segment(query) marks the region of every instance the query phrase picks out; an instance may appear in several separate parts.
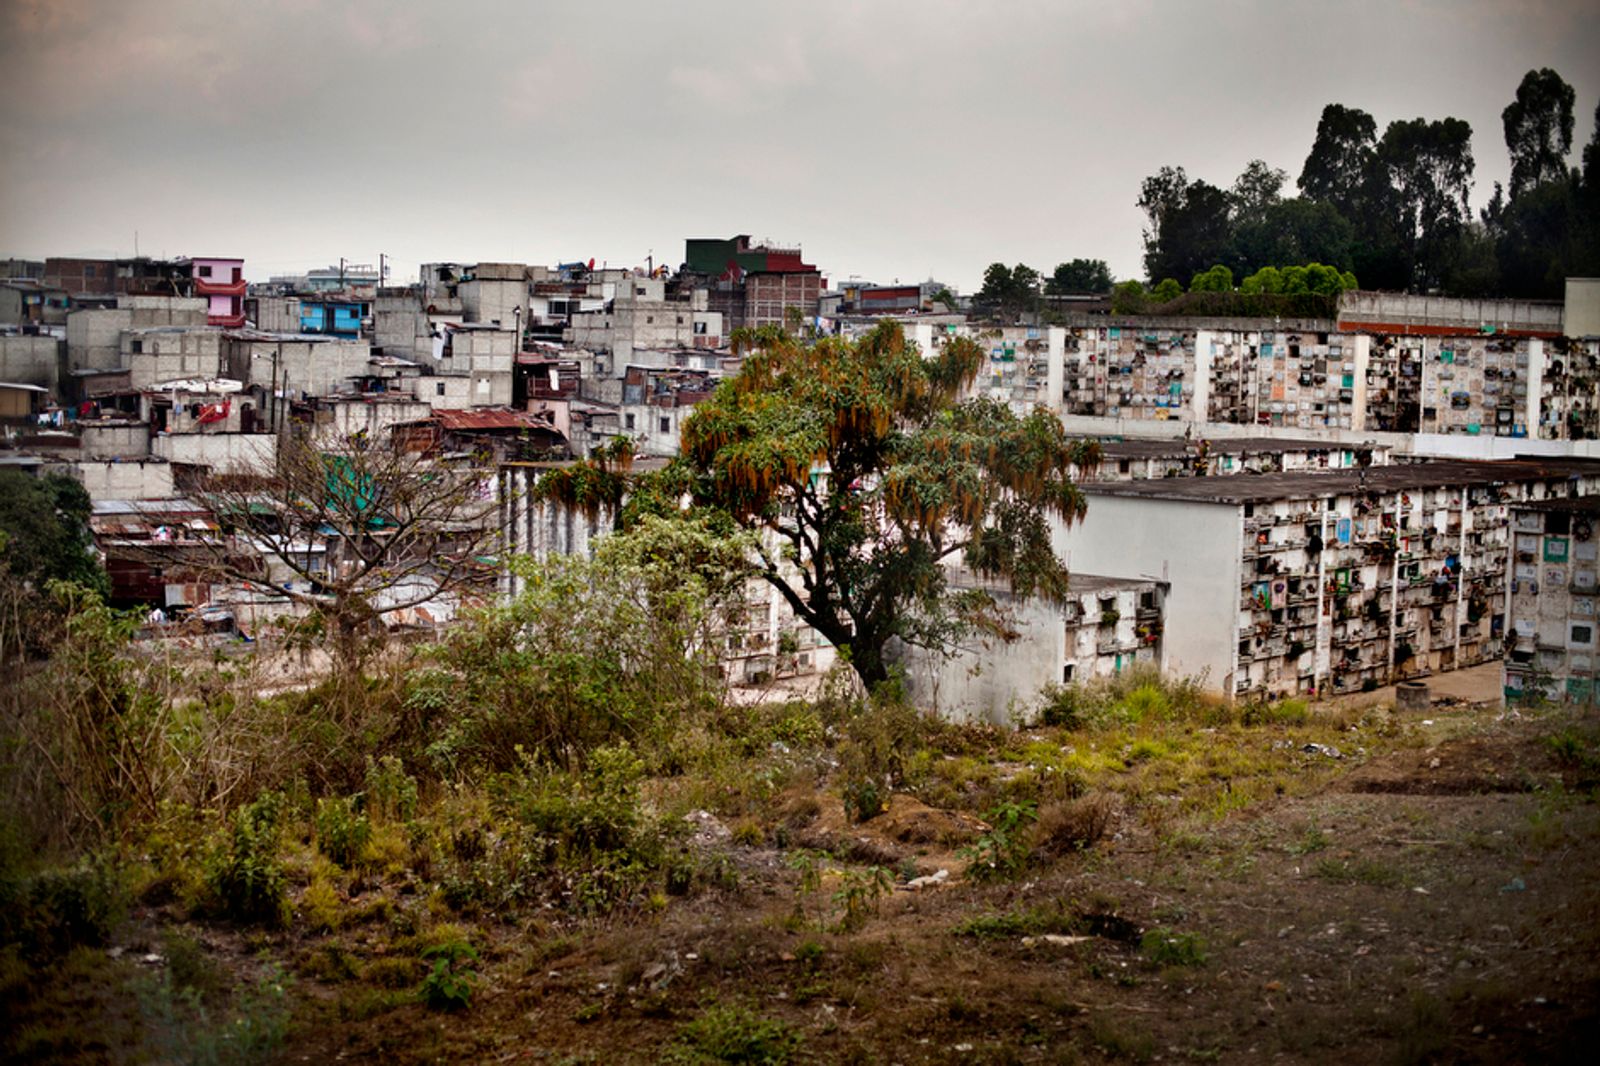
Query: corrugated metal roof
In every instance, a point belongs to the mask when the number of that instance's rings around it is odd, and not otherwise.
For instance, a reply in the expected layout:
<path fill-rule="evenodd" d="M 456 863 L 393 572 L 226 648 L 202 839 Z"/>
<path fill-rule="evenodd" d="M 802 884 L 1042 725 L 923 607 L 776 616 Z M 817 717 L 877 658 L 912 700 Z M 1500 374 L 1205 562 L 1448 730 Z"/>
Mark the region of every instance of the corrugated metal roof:
<path fill-rule="evenodd" d="M 525 412 L 508 409 L 477 409 L 471 410 L 439 409 L 434 411 L 433 418 L 442 427 L 451 431 L 534 428 L 551 428 L 547 420 Z"/>

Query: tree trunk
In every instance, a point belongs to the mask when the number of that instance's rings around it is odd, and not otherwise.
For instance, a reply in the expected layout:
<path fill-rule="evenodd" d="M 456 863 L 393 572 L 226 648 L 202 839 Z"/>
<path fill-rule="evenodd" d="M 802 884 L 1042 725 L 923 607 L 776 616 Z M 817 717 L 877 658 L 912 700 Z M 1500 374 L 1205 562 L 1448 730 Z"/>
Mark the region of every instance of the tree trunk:
<path fill-rule="evenodd" d="M 850 652 L 850 662 L 870 694 L 878 685 L 889 680 L 888 668 L 883 656 L 881 644 L 866 642 L 852 642 L 846 644 Z"/>

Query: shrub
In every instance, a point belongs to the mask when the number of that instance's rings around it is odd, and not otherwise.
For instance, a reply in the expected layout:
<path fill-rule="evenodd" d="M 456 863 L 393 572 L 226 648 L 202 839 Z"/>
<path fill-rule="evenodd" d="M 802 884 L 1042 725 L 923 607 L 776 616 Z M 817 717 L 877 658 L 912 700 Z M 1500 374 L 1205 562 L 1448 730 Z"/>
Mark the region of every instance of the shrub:
<path fill-rule="evenodd" d="M 371 824 L 366 815 L 356 813 L 356 799 L 352 798 L 318 799 L 314 819 L 317 848 L 322 854 L 342 868 L 349 869 L 354 865 L 371 836 Z"/>
<path fill-rule="evenodd" d="M 341 901 L 338 891 L 325 876 L 315 876 L 302 894 L 301 903 L 308 927 L 314 932 L 331 932 L 337 930 L 342 921 Z"/>
<path fill-rule="evenodd" d="M 1032 834 L 1035 851 L 1042 857 L 1057 857 L 1093 846 L 1105 837 L 1115 822 L 1117 811 L 1115 797 L 1104 793 L 1098 793 L 1048 805 L 1042 808 Z"/>
<path fill-rule="evenodd" d="M 462 1010 L 470 1005 L 472 988 L 478 976 L 469 966 L 480 957 L 471 944 L 461 940 L 452 940 L 429 948 L 423 952 L 424 961 L 432 961 L 432 969 L 422 983 L 420 990 L 421 999 L 431 1009 L 449 1011 Z"/>
<path fill-rule="evenodd" d="M 284 799 L 281 793 L 269 792 L 235 813 L 230 830 L 214 845 L 206 864 L 206 885 L 216 909 L 228 917 L 240 921 L 274 925 L 285 925 L 289 916 L 286 875 L 278 857 Z"/>
<path fill-rule="evenodd" d="M 1123 702 L 1124 713 L 1130 721 L 1159 720 L 1170 717 L 1172 709 L 1166 694 L 1159 683 L 1144 683 L 1130 692 Z"/>
<path fill-rule="evenodd" d="M 840 911 L 837 928 L 840 932 L 855 931 L 863 926 L 869 914 L 877 912 L 878 899 L 892 891 L 894 880 L 890 871 L 880 866 L 873 866 L 863 869 L 850 869 L 843 871 L 841 886 L 834 894 L 833 901 Z"/>
<path fill-rule="evenodd" d="M 0 881 L 0 940 L 18 943 L 31 955 L 51 955 L 79 945 L 98 946 L 105 944 L 127 911 L 127 888 L 121 872 L 111 860 L 93 856 L 69 868 L 43 871 L 29 878 L 6 878 Z"/>
<path fill-rule="evenodd" d="M 957 854 L 969 861 L 967 875 L 977 880 L 1002 879 L 1012 877 L 1022 868 L 1027 856 L 1027 843 L 1021 830 L 1024 825 L 1037 819 L 1037 807 L 1031 803 L 1006 802 L 998 805 L 985 814 L 991 828 L 972 845 L 960 849 Z"/>
<path fill-rule="evenodd" d="M 800 1045 L 800 1036 L 782 1022 L 767 1018 L 740 1006 L 713 1006 L 679 1028 L 679 1044 L 668 1053 L 666 1061 L 678 1063 L 748 1063 L 760 1066 L 782 1066 L 790 1060 Z"/>
<path fill-rule="evenodd" d="M 1202 966 L 1206 960 L 1204 939 L 1193 933 L 1177 933 L 1167 928 L 1157 927 L 1146 931 L 1141 940 L 1141 949 L 1151 962 L 1159 965 L 1182 966 Z"/>
<path fill-rule="evenodd" d="M 386 755 L 375 761 L 368 755 L 365 776 L 365 798 L 367 811 L 374 820 L 391 822 L 408 820 L 414 817 L 418 798 L 416 779 L 405 772 L 403 762 L 398 756 Z"/>
<path fill-rule="evenodd" d="M 1073 730 L 1084 727 L 1087 700 L 1085 690 L 1079 686 L 1048 684 L 1042 691 L 1038 717 L 1043 725 Z"/>
<path fill-rule="evenodd" d="M 846 781 L 842 789 L 841 796 L 844 812 L 848 820 L 854 823 L 863 823 L 886 811 L 885 797 L 878 781 L 867 775 Z"/>

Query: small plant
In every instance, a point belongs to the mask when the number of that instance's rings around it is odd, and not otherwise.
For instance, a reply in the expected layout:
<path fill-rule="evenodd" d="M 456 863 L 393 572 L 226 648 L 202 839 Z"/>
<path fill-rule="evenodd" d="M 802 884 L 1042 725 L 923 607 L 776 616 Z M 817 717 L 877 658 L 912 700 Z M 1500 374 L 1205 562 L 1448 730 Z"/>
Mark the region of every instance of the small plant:
<path fill-rule="evenodd" d="M 232 825 L 225 838 L 214 847 L 207 861 L 206 883 L 218 910 L 235 920 L 282 926 L 288 921 L 287 878 L 277 855 L 284 800 L 282 793 L 268 792 L 235 813 Z"/>
<path fill-rule="evenodd" d="M 313 820 L 318 850 L 330 860 L 345 869 L 350 869 L 361 854 L 371 836 L 371 823 L 365 815 L 356 812 L 356 797 L 344 798 L 318 799 Z"/>
<path fill-rule="evenodd" d="M 375 761 L 368 757 L 365 775 L 366 805 L 372 817 L 380 821 L 405 821 L 414 817 L 418 798 L 416 779 L 405 772 L 403 761 L 396 756 L 386 755 Z"/>
<path fill-rule="evenodd" d="M 423 952 L 423 960 L 432 962 L 432 969 L 422 982 L 419 996 L 430 1009 L 445 1011 L 461 1010 L 470 1006 L 472 988 L 478 976 L 469 966 L 480 957 L 471 944 L 463 940 L 451 940 L 430 947 Z"/>
<path fill-rule="evenodd" d="M 1109 628 L 1115 626 L 1121 618 L 1120 611 L 1114 607 L 1102 610 L 1099 623 L 1102 628 Z"/>
<path fill-rule="evenodd" d="M 1049 856 L 1057 856 L 1091 848 L 1109 833 L 1117 818 L 1117 805 L 1113 795 L 1104 793 L 1093 794 L 1051 804 L 1042 809 L 1032 834 L 1035 850 Z"/>
<path fill-rule="evenodd" d="M 1027 844 L 1021 827 L 1038 820 L 1037 806 L 1031 802 L 1004 802 L 991 809 L 985 817 L 991 828 L 973 844 L 959 850 L 957 854 L 968 861 L 968 875 L 978 880 L 995 880 L 1009 878 L 1019 872 L 1027 857 Z"/>
<path fill-rule="evenodd" d="M 1298 856 L 1306 855 L 1326 849 L 1329 843 L 1327 835 L 1317 826 L 1313 824 L 1307 828 L 1301 838 L 1288 846 L 1289 853 Z"/>
<path fill-rule="evenodd" d="M 1083 689 L 1075 685 L 1060 685 L 1050 684 L 1045 686 L 1040 695 L 1039 719 L 1042 725 L 1073 730 L 1081 728 L 1084 724 L 1088 701 Z"/>
<path fill-rule="evenodd" d="M 1166 693 L 1158 683 L 1146 683 L 1132 690 L 1124 701 L 1123 706 L 1127 719 L 1132 722 L 1167 719 L 1171 714 L 1171 705 Z"/>
<path fill-rule="evenodd" d="M 841 886 L 833 895 L 833 901 L 841 912 L 836 927 L 839 932 L 855 931 L 862 927 L 870 914 L 876 912 L 879 899 L 893 890 L 894 881 L 892 873 L 882 866 L 873 866 L 863 869 L 844 870 Z"/>
<path fill-rule="evenodd" d="M 887 808 L 881 785 L 869 774 L 847 781 L 843 787 L 841 797 L 847 819 L 854 823 L 863 823 L 880 814 Z"/>
<path fill-rule="evenodd" d="M 673 1063 L 747 1063 L 759 1066 L 782 1066 L 790 1060 L 800 1045 L 800 1036 L 782 1022 L 767 1018 L 740 1006 L 712 1006 L 679 1029 L 678 1046 L 667 1052 L 666 1061 Z"/>
<path fill-rule="evenodd" d="M 1177 933 L 1164 927 L 1155 927 L 1146 931 L 1141 940 L 1141 949 L 1153 964 L 1169 966 L 1203 966 L 1206 960 L 1204 940 L 1196 933 Z"/>
<path fill-rule="evenodd" d="M 1404 883 L 1404 876 L 1399 869 L 1371 859 L 1363 859 L 1352 862 L 1342 862 L 1336 859 L 1330 858 L 1318 862 L 1313 872 L 1320 879 L 1334 883 L 1371 885 L 1377 887 L 1393 887 Z"/>

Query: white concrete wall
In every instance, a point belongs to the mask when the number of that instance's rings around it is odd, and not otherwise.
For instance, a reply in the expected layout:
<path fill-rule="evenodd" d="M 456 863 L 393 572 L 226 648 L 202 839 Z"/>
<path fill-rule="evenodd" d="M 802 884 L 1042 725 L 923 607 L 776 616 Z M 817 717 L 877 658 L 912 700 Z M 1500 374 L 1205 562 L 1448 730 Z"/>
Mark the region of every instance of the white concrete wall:
<path fill-rule="evenodd" d="M 122 364 L 130 370 L 130 387 L 141 390 L 152 388 L 161 383 L 183 379 L 214 379 L 224 374 L 221 330 L 204 327 L 177 329 L 168 328 L 132 329 L 123 332 L 120 344 Z"/>
<path fill-rule="evenodd" d="M 1053 543 L 1071 570 L 1117 577 L 1166 579 L 1172 584 L 1165 602 L 1166 620 L 1163 640 L 1167 669 L 1183 675 L 1206 675 L 1206 688 L 1230 694 L 1237 639 L 1238 608 L 1241 592 L 1242 515 L 1239 505 L 1114 496 L 1092 494 L 1086 518 L 1066 531 L 1057 530 Z"/>
<path fill-rule="evenodd" d="M 270 434 L 169 434 L 159 435 L 151 444 L 151 453 L 170 461 L 207 467 L 213 472 L 269 476 L 275 467 L 277 436 Z"/>
<path fill-rule="evenodd" d="M 1495 299 L 1472 299 L 1367 291 L 1351 291 L 1340 295 L 1338 314 L 1340 323 L 1355 322 L 1404 323 L 1418 325 L 1476 328 L 1486 326 L 1557 331 L 1562 328 L 1562 304 L 1558 301 Z"/>
<path fill-rule="evenodd" d="M 173 468 L 169 463 L 157 460 L 126 460 L 118 461 L 85 459 L 63 464 L 59 471 L 81 482 L 93 501 L 112 499 L 134 500 L 167 498 L 175 495 Z M 47 472 L 58 472 L 53 467 Z"/>
<path fill-rule="evenodd" d="M 59 372 L 63 342 L 56 337 L 46 336 L 0 335 L 0 382 L 37 385 L 50 390 L 59 397 Z"/>
<path fill-rule="evenodd" d="M 1566 279 L 1562 331 L 1565 336 L 1576 338 L 1600 337 L 1600 278 L 1570 278 Z"/>
<path fill-rule="evenodd" d="M 121 366 L 120 346 L 122 332 L 132 326 L 132 310 L 118 308 L 114 309 L 88 309 L 68 312 L 66 326 L 69 366 L 75 369 L 113 369 Z"/>
<path fill-rule="evenodd" d="M 79 455 L 80 459 L 137 458 L 150 455 L 152 451 L 148 426 L 141 423 L 86 423 L 81 426 L 81 446 Z"/>
<path fill-rule="evenodd" d="M 320 412 L 315 431 L 315 439 L 321 444 L 332 444 L 358 434 L 364 434 L 375 441 L 385 439 L 393 425 L 428 418 L 433 409 L 429 404 L 385 397 L 382 401 L 351 400 L 335 403 L 330 410 Z"/>
<path fill-rule="evenodd" d="M 472 407 L 472 381 L 469 376 L 457 375 L 442 376 L 436 375 L 422 375 L 415 379 L 414 394 L 419 403 L 425 403 L 432 409 L 460 410 Z"/>
<path fill-rule="evenodd" d="M 1012 602 L 1019 637 L 1009 642 L 994 636 L 973 636 L 957 655 L 947 657 L 926 649 L 898 646 L 891 653 L 904 672 L 907 694 L 914 703 L 951 721 L 1009 724 L 1022 720 L 1040 690 L 1047 684 L 1060 682 L 1064 648 L 1065 623 L 1060 607 L 1036 599 L 1019 604 Z"/>
<path fill-rule="evenodd" d="M 330 339 L 320 340 L 233 340 L 229 342 L 226 362 L 230 376 L 247 384 L 282 391 L 295 395 L 327 396 L 351 390 L 352 378 L 370 374 L 371 346 L 366 340 Z"/>

